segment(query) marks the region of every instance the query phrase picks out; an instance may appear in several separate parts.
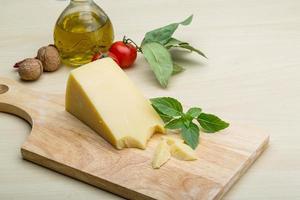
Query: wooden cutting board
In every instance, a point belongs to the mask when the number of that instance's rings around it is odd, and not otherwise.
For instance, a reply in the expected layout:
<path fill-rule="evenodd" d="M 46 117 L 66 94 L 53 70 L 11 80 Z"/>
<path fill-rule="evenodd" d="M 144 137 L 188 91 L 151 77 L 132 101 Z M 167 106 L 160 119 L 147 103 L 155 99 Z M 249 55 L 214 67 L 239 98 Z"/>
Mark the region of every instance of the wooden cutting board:
<path fill-rule="evenodd" d="M 233 124 L 225 131 L 215 134 L 202 134 L 200 144 L 197 149 L 198 160 L 189 162 L 177 160 L 173 158 L 158 170 L 152 169 L 151 164 L 154 150 L 159 138 L 158 134 L 149 141 L 147 150 L 132 149 L 116 150 L 108 143 L 92 130 L 70 114 L 64 110 L 64 95 L 54 95 L 33 91 L 23 88 L 20 84 L 8 79 L 0 78 L 0 111 L 14 114 L 28 121 L 32 126 L 32 131 L 21 148 L 23 158 L 66 175 L 127 198 L 132 199 L 160 199 L 165 200 L 214 199 L 220 199 L 243 174 L 259 156 L 268 145 L 269 136 L 246 126 L 240 126 Z"/>

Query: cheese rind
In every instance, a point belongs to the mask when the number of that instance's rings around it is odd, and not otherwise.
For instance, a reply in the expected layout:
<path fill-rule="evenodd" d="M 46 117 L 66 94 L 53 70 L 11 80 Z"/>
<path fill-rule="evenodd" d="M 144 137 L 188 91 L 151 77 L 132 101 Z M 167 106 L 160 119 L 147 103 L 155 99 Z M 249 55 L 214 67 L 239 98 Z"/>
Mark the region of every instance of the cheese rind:
<path fill-rule="evenodd" d="M 169 160 L 171 156 L 170 152 L 170 148 L 166 141 L 167 140 L 161 140 L 159 144 L 157 146 L 155 150 L 154 157 L 152 162 L 152 166 L 154 169 L 158 169 L 159 168 Z"/>
<path fill-rule="evenodd" d="M 111 58 L 103 58 L 80 67 L 71 71 L 67 84 L 65 109 L 90 127 L 118 149 L 129 147 L 145 149 L 147 141 L 155 132 L 164 133 L 164 123 L 156 112 L 152 107 L 149 100 L 145 98 L 128 77 Z"/>

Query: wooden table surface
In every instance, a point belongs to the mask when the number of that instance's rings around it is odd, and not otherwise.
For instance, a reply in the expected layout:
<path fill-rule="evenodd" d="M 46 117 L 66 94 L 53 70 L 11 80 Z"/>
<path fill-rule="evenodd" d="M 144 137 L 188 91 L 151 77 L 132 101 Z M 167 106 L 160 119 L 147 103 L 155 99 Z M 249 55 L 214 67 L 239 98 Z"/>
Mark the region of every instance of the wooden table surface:
<path fill-rule="evenodd" d="M 173 77 L 166 91 L 159 87 L 142 56 L 139 56 L 134 68 L 126 72 L 146 95 L 171 96 L 178 98 L 188 105 L 198 105 L 207 111 L 216 113 L 228 121 L 245 123 L 259 128 L 271 135 L 270 147 L 264 153 L 224 198 L 230 200 L 300 199 L 300 119 L 300 1 L 296 0 L 190 0 L 186 1 L 172 0 L 134 0 L 130 1 L 114 0 L 96 1 L 109 15 L 115 27 L 116 39 L 121 39 L 124 34 L 139 42 L 146 31 L 168 23 L 182 20 L 190 14 L 194 13 L 194 22 L 188 27 L 180 27 L 176 35 L 180 39 L 185 40 L 204 51 L 209 58 L 208 62 L 194 54 L 187 53 L 177 57 L 178 62 L 187 68 L 185 72 Z M 59 174 L 21 159 L 20 146 L 30 132 L 30 126 L 21 119 L 0 112 L 0 199 L 121 199 L 114 195 Z M 58 16 L 67 5 L 69 1 L 43 0 L 45 1 L 31 0 L 24 1 L 2 0 L 0 9 L 0 76 L 18 80 L 18 76 L 12 67 L 15 62 L 26 57 L 34 57 L 38 48 L 52 42 L 53 27 Z M 62 67 L 59 71 L 52 73 L 45 73 L 38 82 L 22 83 L 28 88 L 55 93 L 64 93 L 66 80 L 70 68 Z"/>

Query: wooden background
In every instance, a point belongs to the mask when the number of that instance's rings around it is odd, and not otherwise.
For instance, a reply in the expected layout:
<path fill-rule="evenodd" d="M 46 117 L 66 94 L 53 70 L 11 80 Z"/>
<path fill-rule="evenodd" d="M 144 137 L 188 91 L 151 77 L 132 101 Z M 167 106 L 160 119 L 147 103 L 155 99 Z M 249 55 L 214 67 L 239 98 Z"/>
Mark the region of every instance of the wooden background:
<path fill-rule="evenodd" d="M 207 111 L 216 113 L 229 121 L 246 123 L 266 131 L 271 137 L 270 146 L 266 151 L 224 198 L 230 200 L 300 199 L 300 130 L 300 67 L 300 0 L 189 0 L 185 1 L 173 0 L 133 0 L 129 1 L 115 0 L 102 0 L 97 2 L 109 15 L 114 25 L 117 39 L 121 39 L 124 34 L 139 43 L 145 32 L 153 28 L 183 19 L 191 13 L 195 15 L 193 23 L 188 27 L 180 27 L 176 35 L 180 39 L 185 40 L 204 51 L 210 59 L 206 61 L 194 54 L 187 53 L 179 56 L 177 51 L 178 62 L 187 67 L 185 72 L 172 78 L 168 89 L 164 90 L 159 87 L 143 58 L 139 57 L 135 67 L 126 72 L 148 96 L 174 96 L 188 105 L 198 105 Z M 69 178 L 21 159 L 19 148 L 30 131 L 30 126 L 21 119 L 0 112 L 0 199 L 121 199 L 116 196 L 80 182 Z M 15 62 L 26 57 L 34 57 L 38 48 L 52 42 L 53 27 L 58 16 L 67 5 L 69 1 L 37 0 L 18 1 L 14 0 L 2 0 L 0 8 L 0 76 L 18 80 L 18 76 L 11 67 Z M 64 67 L 57 72 L 44 74 L 38 82 L 23 84 L 28 88 L 55 93 L 62 93 L 65 89 L 67 74 L 70 68 Z"/>

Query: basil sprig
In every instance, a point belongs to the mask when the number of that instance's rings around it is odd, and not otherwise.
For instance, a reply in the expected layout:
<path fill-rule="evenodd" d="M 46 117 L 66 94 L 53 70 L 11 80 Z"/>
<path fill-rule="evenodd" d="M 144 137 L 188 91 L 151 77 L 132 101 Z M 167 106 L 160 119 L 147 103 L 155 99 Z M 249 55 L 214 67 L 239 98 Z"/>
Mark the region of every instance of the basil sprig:
<path fill-rule="evenodd" d="M 182 72 L 184 69 L 183 67 L 173 62 L 172 58 L 168 50 L 171 48 L 180 48 L 189 50 L 193 51 L 206 58 L 205 54 L 199 50 L 193 47 L 187 42 L 183 42 L 173 37 L 172 37 L 174 33 L 180 25 L 186 26 L 190 24 L 193 18 L 193 14 L 186 19 L 181 22 L 176 23 L 172 23 L 168 25 L 155 29 L 146 33 L 141 45 L 140 48 L 156 77 L 156 78 L 162 87 L 166 88 L 168 84 L 168 81 L 172 75 Z"/>
<path fill-rule="evenodd" d="M 205 132 L 210 133 L 214 133 L 218 131 L 222 130 L 228 127 L 230 124 L 222 120 L 216 116 L 212 114 L 203 113 L 201 108 L 195 107 L 190 108 L 186 113 L 183 112 L 183 108 L 180 102 L 174 98 L 168 97 L 159 97 L 150 99 L 151 103 L 153 107 L 161 117 L 165 123 L 165 128 L 170 129 L 177 129 L 181 131 L 181 136 L 185 142 L 187 144 L 195 150 L 199 143 L 200 128 Z M 198 121 L 198 124 L 194 123 Z"/>

